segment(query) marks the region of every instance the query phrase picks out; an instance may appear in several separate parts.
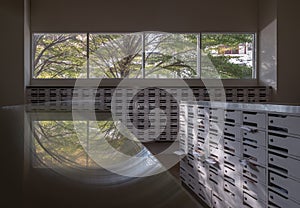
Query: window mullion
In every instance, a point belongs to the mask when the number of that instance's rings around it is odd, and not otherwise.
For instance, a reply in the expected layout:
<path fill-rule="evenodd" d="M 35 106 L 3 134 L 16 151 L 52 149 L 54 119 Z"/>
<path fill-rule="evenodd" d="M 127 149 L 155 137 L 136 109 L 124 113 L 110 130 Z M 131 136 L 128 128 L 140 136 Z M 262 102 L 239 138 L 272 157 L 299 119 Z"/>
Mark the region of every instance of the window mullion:
<path fill-rule="evenodd" d="M 197 77 L 200 78 L 201 78 L 201 33 L 197 34 Z"/>
<path fill-rule="evenodd" d="M 90 39 L 89 41 L 90 37 L 90 33 L 87 33 L 87 46 L 86 51 L 87 49 L 86 53 L 87 51 L 87 77 L 89 80 L 90 76 L 90 69 L 89 64 L 90 66 L 89 61 L 89 53 L 90 49 L 89 51 L 90 45 Z"/>
<path fill-rule="evenodd" d="M 142 35 L 142 78 L 145 78 L 145 32 L 143 32 Z"/>

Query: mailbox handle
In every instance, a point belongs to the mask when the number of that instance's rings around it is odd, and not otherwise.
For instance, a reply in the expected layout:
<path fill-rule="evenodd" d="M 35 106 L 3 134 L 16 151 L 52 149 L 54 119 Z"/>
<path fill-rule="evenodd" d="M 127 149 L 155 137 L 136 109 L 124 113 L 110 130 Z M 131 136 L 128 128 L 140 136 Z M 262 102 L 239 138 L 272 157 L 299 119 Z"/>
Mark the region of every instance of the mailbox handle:
<path fill-rule="evenodd" d="M 244 126 L 241 127 L 241 128 L 246 131 L 250 132 L 251 133 L 255 133 L 259 131 L 256 129 Z"/>
<path fill-rule="evenodd" d="M 205 161 L 206 163 L 211 164 L 213 165 L 217 163 L 217 161 L 211 158 L 207 158 Z"/>

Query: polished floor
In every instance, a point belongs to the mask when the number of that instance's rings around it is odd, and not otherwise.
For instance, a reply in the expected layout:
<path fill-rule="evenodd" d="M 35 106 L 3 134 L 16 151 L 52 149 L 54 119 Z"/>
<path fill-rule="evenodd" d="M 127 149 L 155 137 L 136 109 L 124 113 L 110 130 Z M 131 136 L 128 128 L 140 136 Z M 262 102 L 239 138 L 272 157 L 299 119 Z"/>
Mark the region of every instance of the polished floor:
<path fill-rule="evenodd" d="M 53 154 L 59 152 L 61 146 L 53 146 L 53 143 L 58 141 L 43 138 L 33 130 L 33 126 L 36 122 L 28 121 L 28 115 L 22 106 L 0 109 L 0 116 L 1 160 L 1 187 L 2 191 L 1 198 L 2 203 L 9 205 L 4 207 L 26 207 L 30 208 L 57 207 L 66 208 L 89 207 L 100 207 L 109 208 L 128 207 L 133 208 L 137 207 L 154 208 L 198 208 L 203 207 L 194 198 L 181 184 L 179 180 L 179 171 L 178 163 L 168 170 L 155 174 L 143 177 L 138 177 L 122 176 L 97 166 L 90 167 L 85 165 L 89 162 L 88 157 L 84 157 L 79 149 L 72 149 L 72 155 L 65 155 L 61 156 Z M 170 144 L 166 143 L 149 143 L 147 144 L 139 144 L 145 154 L 152 156 L 164 150 Z M 135 173 L 150 166 L 129 164 L 128 167 L 121 167 L 126 169 L 126 173 Z M 46 121 L 46 125 L 50 125 L 53 119 L 60 120 L 55 124 L 61 124 L 61 120 L 67 120 L 55 114 L 51 119 L 42 118 L 38 121 Z M 158 156 L 155 166 L 164 167 L 164 162 Z M 40 146 L 51 148 L 42 151 Z M 167 157 L 177 157 L 172 154 Z M 39 112 L 34 113 L 39 117 Z M 70 148 L 68 145 L 63 148 Z M 64 165 L 67 160 L 68 165 Z M 39 125 L 45 124 L 40 122 Z M 55 161 L 52 157 L 56 157 Z M 66 136 L 63 137 L 67 140 Z M 62 139 L 60 141 L 66 141 Z"/>

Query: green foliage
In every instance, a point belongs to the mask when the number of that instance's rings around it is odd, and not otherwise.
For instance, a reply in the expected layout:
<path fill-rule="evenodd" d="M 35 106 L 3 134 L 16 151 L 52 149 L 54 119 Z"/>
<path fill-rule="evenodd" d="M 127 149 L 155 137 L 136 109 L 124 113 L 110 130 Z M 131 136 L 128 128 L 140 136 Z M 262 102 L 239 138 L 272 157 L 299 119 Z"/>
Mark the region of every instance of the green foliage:
<path fill-rule="evenodd" d="M 202 49 L 204 49 L 204 50 L 208 47 L 215 47 L 219 45 L 223 45 L 235 47 L 242 43 L 251 43 L 253 40 L 253 35 L 251 34 L 210 34 L 204 33 L 206 34 L 202 34 Z"/>
<path fill-rule="evenodd" d="M 145 56 L 143 60 L 142 47 L 142 34 L 136 34 L 36 34 L 33 36 L 34 74 L 35 78 L 87 78 L 87 66 L 89 69 L 91 78 L 122 78 L 126 77 L 133 78 L 141 78 L 143 65 L 145 63 L 145 78 L 190 78 L 197 77 L 197 34 L 169 34 L 147 33 L 145 36 Z M 241 64 L 234 64 L 229 61 L 236 57 L 216 57 L 212 53 L 221 46 L 236 48 L 241 44 L 253 42 L 253 34 L 215 34 L 205 33 L 201 35 L 201 47 L 204 53 L 201 58 L 203 63 L 201 64 L 202 78 L 251 78 L 252 68 Z M 89 52 L 87 52 L 87 44 L 89 47 Z"/>
<path fill-rule="evenodd" d="M 230 58 L 225 56 L 219 56 L 215 57 L 209 54 L 204 56 L 202 59 L 202 78 L 213 78 L 234 79 L 248 79 L 252 77 L 252 68 L 248 67 L 249 66 L 234 64 L 229 62 Z"/>
<path fill-rule="evenodd" d="M 90 42 L 89 62 L 90 72 L 91 77 L 95 78 L 99 77 L 112 78 L 121 78 L 126 77 L 133 78 L 137 78 L 141 76 L 142 62 L 142 44 L 142 36 L 138 34 L 111 35 L 95 34 L 90 34 L 89 38 Z"/>
<path fill-rule="evenodd" d="M 202 46 L 203 51 L 201 61 L 202 59 L 201 66 L 201 73 L 202 71 L 201 78 L 209 78 L 232 79 L 247 79 L 252 78 L 252 67 L 250 67 L 245 64 L 236 64 L 229 61 L 233 59 L 238 59 L 238 56 L 232 56 L 220 55 L 220 54 L 216 56 L 211 53 L 214 51 L 219 50 L 219 47 L 222 46 L 228 47 L 232 49 L 238 49 L 239 44 L 252 43 L 253 41 L 253 34 L 202 34 Z"/>
<path fill-rule="evenodd" d="M 146 67 L 146 78 L 189 78 L 196 77 L 197 73 L 197 45 L 193 43 L 192 38 L 182 34 L 148 34 L 146 37 L 146 61 L 145 59 Z M 190 35 L 195 37 L 197 35 Z"/>
<path fill-rule="evenodd" d="M 81 76 L 86 77 L 86 46 L 85 42 L 86 37 L 85 35 L 75 34 L 35 34 L 33 38 L 33 51 L 34 59 L 33 63 L 34 69 L 34 78 L 77 78 Z"/>

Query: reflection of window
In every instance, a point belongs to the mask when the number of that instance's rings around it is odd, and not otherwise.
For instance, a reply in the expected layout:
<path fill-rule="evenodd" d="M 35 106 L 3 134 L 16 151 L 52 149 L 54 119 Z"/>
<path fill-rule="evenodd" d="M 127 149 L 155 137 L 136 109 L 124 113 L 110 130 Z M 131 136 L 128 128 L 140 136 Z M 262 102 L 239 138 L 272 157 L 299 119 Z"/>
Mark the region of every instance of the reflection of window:
<path fill-rule="evenodd" d="M 135 155 L 140 152 L 142 148 L 139 142 L 128 139 L 118 132 L 113 121 L 57 121 L 33 121 L 33 140 L 32 144 L 34 153 L 33 162 L 34 167 L 61 168 L 69 167 L 70 168 L 95 168 L 99 167 L 89 155 L 97 154 L 97 155 L 101 154 L 101 157 L 107 157 L 111 160 L 111 155 L 99 150 L 99 141 L 104 139 L 115 149 L 127 155 Z"/>
<path fill-rule="evenodd" d="M 222 33 L 204 33 L 198 34 L 178 33 L 174 34 L 164 33 L 145 32 L 141 33 L 120 34 L 119 33 L 109 34 L 89 33 L 73 34 L 53 34 L 49 33 L 45 34 L 37 33 L 33 34 L 33 78 L 40 79 L 100 78 L 204 78 L 231 78 L 236 79 L 253 78 L 255 66 L 254 51 L 253 46 L 255 41 L 254 34 Z"/>

